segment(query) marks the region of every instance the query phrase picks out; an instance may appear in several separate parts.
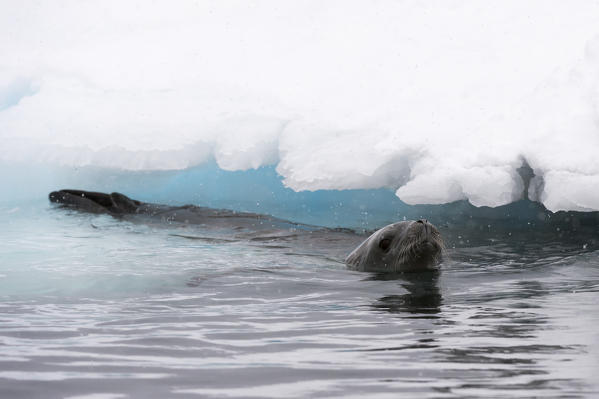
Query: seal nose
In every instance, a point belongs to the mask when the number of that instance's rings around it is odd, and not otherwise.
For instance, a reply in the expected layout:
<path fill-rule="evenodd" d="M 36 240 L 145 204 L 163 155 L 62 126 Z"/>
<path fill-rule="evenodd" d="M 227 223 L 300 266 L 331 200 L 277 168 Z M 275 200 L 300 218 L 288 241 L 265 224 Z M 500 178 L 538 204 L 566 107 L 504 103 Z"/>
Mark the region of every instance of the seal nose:
<path fill-rule="evenodd" d="M 425 220 L 420 219 L 415 222 L 421 224 L 424 229 L 424 233 L 428 236 L 429 232 L 430 234 L 428 220 L 424 219 Z"/>

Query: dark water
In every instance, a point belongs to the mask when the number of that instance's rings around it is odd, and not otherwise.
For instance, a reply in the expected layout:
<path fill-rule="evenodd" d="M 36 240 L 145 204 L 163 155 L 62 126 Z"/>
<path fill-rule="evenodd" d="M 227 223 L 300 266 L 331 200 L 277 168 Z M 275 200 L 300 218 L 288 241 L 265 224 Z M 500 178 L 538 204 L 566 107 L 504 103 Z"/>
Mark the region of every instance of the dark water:
<path fill-rule="evenodd" d="M 226 241 L 234 232 L 187 227 L 134 224 L 102 216 L 85 215 L 54 209 L 42 204 L 0 207 L 0 398 L 207 398 L 399 397 L 551 397 L 599 397 L 599 254 L 586 236 L 549 239 L 533 235 L 501 234 L 489 241 L 471 233 L 466 244 L 461 233 L 446 230 L 454 239 L 440 273 L 384 276 L 346 270 L 341 260 L 362 238 L 346 233 L 297 238 Z"/>

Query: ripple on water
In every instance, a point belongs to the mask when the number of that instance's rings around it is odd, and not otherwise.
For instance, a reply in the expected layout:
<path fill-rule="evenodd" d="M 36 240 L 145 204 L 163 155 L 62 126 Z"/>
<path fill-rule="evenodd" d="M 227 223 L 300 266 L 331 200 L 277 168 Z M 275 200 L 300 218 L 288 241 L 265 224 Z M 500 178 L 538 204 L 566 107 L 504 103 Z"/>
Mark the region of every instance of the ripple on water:
<path fill-rule="evenodd" d="M 596 377 L 599 316 L 595 307 L 599 283 L 599 257 L 596 252 L 529 245 L 525 249 L 505 244 L 451 250 L 440 274 L 380 276 L 346 270 L 333 254 L 286 248 L 264 248 L 272 243 L 210 241 L 180 237 L 176 234 L 212 237 L 201 232 L 133 225 L 98 216 L 71 215 L 62 218 L 52 213 L 37 217 L 35 236 L 31 225 L 14 223 L 0 233 L 3 257 L 0 267 L 0 349 L 0 397 L 29 398 L 77 397 L 96 398 L 139 397 L 397 397 L 397 393 L 421 397 L 592 397 L 599 393 Z"/>

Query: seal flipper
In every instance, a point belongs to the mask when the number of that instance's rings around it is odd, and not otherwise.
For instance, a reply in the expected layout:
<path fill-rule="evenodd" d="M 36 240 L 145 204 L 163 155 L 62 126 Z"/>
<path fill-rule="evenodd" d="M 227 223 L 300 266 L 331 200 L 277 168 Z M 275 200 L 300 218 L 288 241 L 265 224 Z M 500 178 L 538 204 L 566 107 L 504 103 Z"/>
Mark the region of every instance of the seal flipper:
<path fill-rule="evenodd" d="M 122 194 L 118 193 L 109 194 L 79 190 L 73 190 L 67 189 L 49 193 L 49 201 L 61 204 L 83 211 L 95 213 L 108 213 L 114 215 L 131 213 L 135 213 L 141 202 L 133 200 Z"/>

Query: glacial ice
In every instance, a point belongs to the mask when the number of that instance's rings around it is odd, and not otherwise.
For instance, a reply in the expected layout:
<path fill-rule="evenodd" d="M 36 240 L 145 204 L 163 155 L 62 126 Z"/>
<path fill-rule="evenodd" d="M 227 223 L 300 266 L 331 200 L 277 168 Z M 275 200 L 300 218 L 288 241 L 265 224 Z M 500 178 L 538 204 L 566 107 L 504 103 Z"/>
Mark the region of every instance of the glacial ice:
<path fill-rule="evenodd" d="M 287 187 L 299 191 L 389 188 L 407 204 L 439 204 L 466 199 L 476 206 L 500 206 L 522 198 L 524 184 L 517 170 L 526 162 L 534 172 L 527 195 L 552 210 L 599 210 L 599 27 L 599 4 L 589 2 L 507 1 L 492 5 L 475 1 L 427 2 L 256 2 L 178 2 L 67 3 L 62 9 L 49 4 L 22 3 L 0 6 L 0 54 L 8 55 L 0 60 L 0 165 L 14 175 L 17 165 L 41 165 L 48 175 L 63 173 L 64 168 L 96 168 L 108 178 L 115 170 L 144 171 L 185 170 L 214 162 L 225 171 L 240 171 L 273 166 Z"/>

